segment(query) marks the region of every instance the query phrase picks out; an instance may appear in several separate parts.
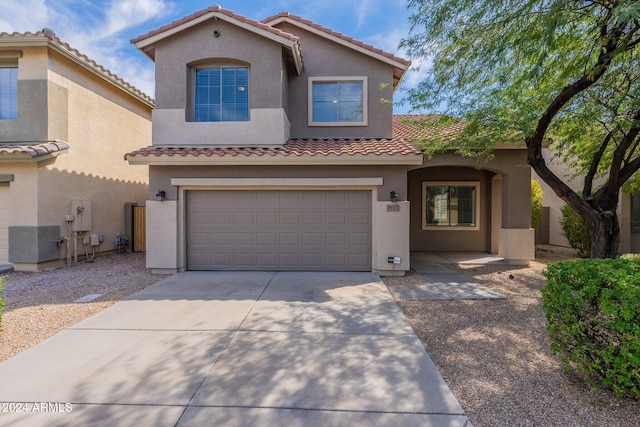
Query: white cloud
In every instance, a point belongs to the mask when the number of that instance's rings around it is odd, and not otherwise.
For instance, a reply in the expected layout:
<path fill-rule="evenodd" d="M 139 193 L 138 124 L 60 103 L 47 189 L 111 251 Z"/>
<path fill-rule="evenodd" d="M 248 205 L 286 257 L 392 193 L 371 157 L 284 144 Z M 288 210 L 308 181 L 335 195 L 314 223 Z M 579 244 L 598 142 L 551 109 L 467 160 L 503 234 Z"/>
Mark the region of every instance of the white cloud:
<path fill-rule="evenodd" d="M 47 26 L 49 16 L 50 12 L 45 0 L 22 0 L 13 2 L 3 2 L 2 11 L 0 14 L 0 32 L 36 32 Z"/>
<path fill-rule="evenodd" d="M 356 7 L 357 21 L 357 27 L 359 28 L 363 27 L 366 23 L 366 19 L 369 11 L 371 7 L 371 0 L 362 0 L 358 2 Z"/>
<path fill-rule="evenodd" d="M 101 29 L 100 34 L 96 34 L 97 38 L 104 37 L 108 37 L 128 28 L 134 27 L 153 19 L 171 14 L 173 7 L 173 3 L 162 0 L 113 0 L 110 4 L 105 14 L 106 21 Z"/>

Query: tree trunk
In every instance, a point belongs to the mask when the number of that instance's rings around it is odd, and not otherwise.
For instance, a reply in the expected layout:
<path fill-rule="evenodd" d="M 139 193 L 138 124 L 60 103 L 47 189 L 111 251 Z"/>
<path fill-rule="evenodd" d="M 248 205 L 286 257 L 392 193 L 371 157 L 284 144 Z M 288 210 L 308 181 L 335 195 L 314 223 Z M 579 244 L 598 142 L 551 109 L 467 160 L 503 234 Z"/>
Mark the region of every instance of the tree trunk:
<path fill-rule="evenodd" d="M 615 212 L 609 211 L 598 213 L 596 222 L 590 225 L 591 236 L 592 240 L 591 251 L 591 258 L 615 258 L 620 242 L 620 230 L 618 218 Z"/>

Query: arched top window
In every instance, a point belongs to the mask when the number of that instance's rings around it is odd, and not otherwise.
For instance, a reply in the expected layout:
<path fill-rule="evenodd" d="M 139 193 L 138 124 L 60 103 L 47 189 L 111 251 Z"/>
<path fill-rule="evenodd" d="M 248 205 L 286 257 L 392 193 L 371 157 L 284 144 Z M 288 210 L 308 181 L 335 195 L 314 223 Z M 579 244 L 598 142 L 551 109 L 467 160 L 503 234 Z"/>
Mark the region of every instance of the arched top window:
<path fill-rule="evenodd" d="M 212 64 L 212 61 L 206 61 L 193 66 L 193 122 L 249 121 L 250 100 L 249 67 L 243 64 L 224 63 Z"/>

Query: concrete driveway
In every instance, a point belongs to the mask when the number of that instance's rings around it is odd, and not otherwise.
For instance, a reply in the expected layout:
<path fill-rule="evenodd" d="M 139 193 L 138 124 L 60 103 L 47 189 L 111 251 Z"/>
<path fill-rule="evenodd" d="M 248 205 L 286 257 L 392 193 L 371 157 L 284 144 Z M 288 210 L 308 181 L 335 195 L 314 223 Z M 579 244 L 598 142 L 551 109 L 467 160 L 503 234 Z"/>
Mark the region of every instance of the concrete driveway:
<path fill-rule="evenodd" d="M 469 424 L 466 416 L 378 276 L 370 273 L 190 272 L 170 277 L 0 364 L 0 426 L 86 425 L 99 426 L 280 426 L 464 426 Z"/>

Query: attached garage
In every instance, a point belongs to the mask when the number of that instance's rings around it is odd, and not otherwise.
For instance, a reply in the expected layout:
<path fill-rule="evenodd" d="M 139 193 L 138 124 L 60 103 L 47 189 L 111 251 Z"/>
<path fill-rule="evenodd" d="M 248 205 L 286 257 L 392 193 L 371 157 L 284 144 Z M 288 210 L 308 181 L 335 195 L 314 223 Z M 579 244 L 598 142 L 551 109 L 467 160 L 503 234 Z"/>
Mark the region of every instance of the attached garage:
<path fill-rule="evenodd" d="M 297 271 L 371 271 L 372 247 L 372 191 L 359 190 L 198 190 L 186 192 L 186 261 L 188 270 L 274 270 Z"/>

